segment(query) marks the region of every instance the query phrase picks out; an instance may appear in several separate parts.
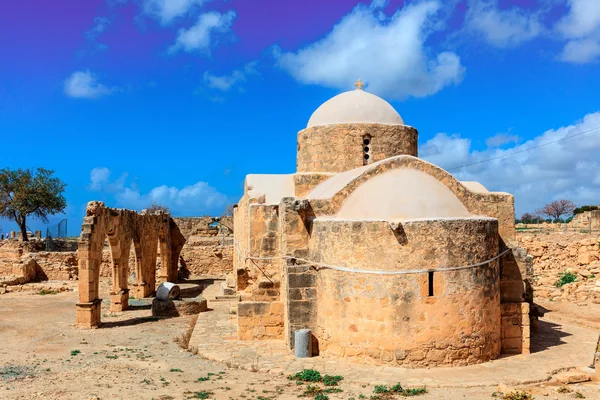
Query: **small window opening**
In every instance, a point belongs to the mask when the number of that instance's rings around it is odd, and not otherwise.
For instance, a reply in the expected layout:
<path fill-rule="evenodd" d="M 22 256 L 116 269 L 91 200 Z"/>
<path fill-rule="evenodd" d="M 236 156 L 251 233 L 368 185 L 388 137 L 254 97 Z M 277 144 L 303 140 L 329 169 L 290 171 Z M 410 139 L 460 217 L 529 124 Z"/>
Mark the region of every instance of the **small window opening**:
<path fill-rule="evenodd" d="M 434 271 L 428 271 L 428 296 L 430 297 L 434 295 Z"/>
<path fill-rule="evenodd" d="M 372 139 L 370 135 L 366 135 L 364 136 L 363 137 L 363 161 L 364 159 L 363 165 L 367 165 L 368 164 L 371 157 L 370 151 L 370 147 L 371 141 Z"/>

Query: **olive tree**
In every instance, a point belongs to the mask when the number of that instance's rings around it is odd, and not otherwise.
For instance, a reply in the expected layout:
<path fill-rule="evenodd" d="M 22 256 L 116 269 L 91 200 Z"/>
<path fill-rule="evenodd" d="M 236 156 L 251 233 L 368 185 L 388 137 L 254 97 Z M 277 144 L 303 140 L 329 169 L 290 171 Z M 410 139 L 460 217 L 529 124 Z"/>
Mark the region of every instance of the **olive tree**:
<path fill-rule="evenodd" d="M 63 212 L 66 207 L 66 201 L 63 194 L 66 184 L 56 177 L 52 176 L 55 171 L 42 168 L 38 168 L 34 171 L 30 169 L 20 169 L 12 170 L 8 168 L 0 169 L 0 215 L 16 222 L 22 234 L 23 240 L 27 242 L 27 217 L 32 216 L 38 218 L 47 223 L 47 216 Z"/>

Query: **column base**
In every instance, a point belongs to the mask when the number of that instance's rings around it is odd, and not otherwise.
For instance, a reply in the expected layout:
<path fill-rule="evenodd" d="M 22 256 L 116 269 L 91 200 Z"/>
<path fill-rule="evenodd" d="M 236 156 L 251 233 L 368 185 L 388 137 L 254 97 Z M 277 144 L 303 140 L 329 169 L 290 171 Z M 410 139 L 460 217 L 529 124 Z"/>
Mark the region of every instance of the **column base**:
<path fill-rule="evenodd" d="M 139 299 L 149 297 L 154 294 L 154 290 L 152 290 L 148 284 L 144 282 L 140 283 L 137 283 L 133 284 L 134 297 Z"/>
<path fill-rule="evenodd" d="M 76 320 L 76 324 L 77 328 L 86 329 L 90 329 L 97 328 L 101 323 L 101 299 L 96 299 L 91 302 L 83 303 L 77 303 Z"/>
<path fill-rule="evenodd" d="M 128 306 L 129 294 L 129 289 L 123 289 L 116 293 L 112 292 L 110 294 L 110 312 L 118 312 L 127 310 Z"/>

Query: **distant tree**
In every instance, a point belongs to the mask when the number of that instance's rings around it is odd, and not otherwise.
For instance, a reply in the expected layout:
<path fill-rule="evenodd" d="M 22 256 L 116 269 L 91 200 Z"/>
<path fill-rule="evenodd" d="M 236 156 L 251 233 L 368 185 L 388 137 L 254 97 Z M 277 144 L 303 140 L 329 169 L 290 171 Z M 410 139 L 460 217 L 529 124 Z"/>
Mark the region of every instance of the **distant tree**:
<path fill-rule="evenodd" d="M 224 213 L 223 211 L 223 216 L 227 217 L 232 216 L 233 216 L 233 212 L 234 206 L 233 204 L 228 204 L 225 208 Z"/>
<path fill-rule="evenodd" d="M 523 223 L 532 223 L 536 221 L 537 219 L 535 215 L 525 212 L 521 217 L 520 221 Z"/>
<path fill-rule="evenodd" d="M 147 213 L 149 214 L 153 214 L 159 211 L 170 214 L 170 211 L 168 207 L 159 204 L 155 202 L 152 202 L 146 209 Z"/>
<path fill-rule="evenodd" d="M 599 210 L 600 208 L 599 206 L 591 205 L 584 205 L 584 206 L 576 208 L 575 209 L 573 212 L 574 215 L 580 214 L 588 211 L 592 211 Z"/>
<path fill-rule="evenodd" d="M 547 204 L 540 210 L 542 214 L 552 218 L 555 221 L 559 220 L 562 215 L 568 215 L 573 213 L 576 207 L 574 203 L 570 200 L 560 199 Z"/>
<path fill-rule="evenodd" d="M 58 178 L 52 176 L 55 171 L 42 168 L 38 168 L 35 172 L 30 169 L 19 169 L 13 170 L 6 168 L 0 170 L 0 215 L 16 222 L 21 232 L 24 241 L 28 241 L 27 230 L 27 217 L 31 215 L 38 218 L 47 223 L 47 216 L 63 212 L 66 207 L 66 201 L 63 195 L 66 185 Z"/>

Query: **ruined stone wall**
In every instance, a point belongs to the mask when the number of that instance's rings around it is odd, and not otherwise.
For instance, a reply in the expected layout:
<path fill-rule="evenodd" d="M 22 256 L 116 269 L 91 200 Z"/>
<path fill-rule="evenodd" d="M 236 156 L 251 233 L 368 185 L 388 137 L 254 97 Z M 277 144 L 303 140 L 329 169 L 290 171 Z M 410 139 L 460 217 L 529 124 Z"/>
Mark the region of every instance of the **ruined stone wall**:
<path fill-rule="evenodd" d="M 224 277 L 233 270 L 233 217 L 219 217 L 218 224 L 215 225 L 215 218 L 211 217 L 177 217 L 173 219 L 186 239 L 186 242 L 181 252 L 181 262 L 185 269 L 193 276 L 205 276 Z"/>
<path fill-rule="evenodd" d="M 564 232 L 550 233 L 524 232 L 518 234 L 518 242 L 533 258 L 533 277 L 532 281 L 536 298 L 543 298 L 555 301 L 567 301 L 582 302 L 589 301 L 600 304 L 600 235 L 596 232 L 591 234 L 587 233 Z M 570 274 L 576 281 L 559 285 L 561 276 L 566 273 Z"/>
<path fill-rule="evenodd" d="M 317 126 L 300 131 L 298 135 L 297 172 L 342 172 L 391 157 L 403 154 L 417 156 L 418 148 L 418 133 L 416 129 L 408 126 L 400 125 L 365 124 L 338 124 L 340 125 Z M 365 146 L 364 141 L 365 135 L 369 135 L 369 144 Z M 369 158 L 365 161 L 366 147 Z"/>
<path fill-rule="evenodd" d="M 154 214 L 140 213 L 130 210 L 107 208 L 102 202 L 92 201 L 87 206 L 78 246 L 79 302 L 77 306 L 77 326 L 83 328 L 93 328 L 101 323 L 101 313 L 99 293 L 99 284 L 103 250 L 107 237 L 110 246 L 112 259 L 112 287 L 110 293 L 110 311 L 122 311 L 128 308 L 129 290 L 128 275 L 130 271 L 129 260 L 132 244 L 135 251 L 135 283 L 132 284 L 134 296 L 138 298 L 148 297 L 156 292 L 156 267 L 159 247 L 161 263 L 160 279 L 171 281 L 176 279 L 178 260 L 181 249 L 185 243 L 185 239 L 168 214 L 160 211 Z"/>
<path fill-rule="evenodd" d="M 464 365 L 482 362 L 495 358 L 500 354 L 501 336 L 501 316 L 498 260 L 485 266 L 457 271 L 398 275 L 379 275 L 320 269 L 316 277 L 317 297 L 317 328 L 315 332 L 321 353 L 368 362 L 415 366 L 448 365 Z M 403 270 L 458 267 L 490 259 L 498 254 L 497 221 L 492 219 L 408 221 L 393 231 L 389 223 L 380 221 L 345 221 L 316 219 L 313 224 L 313 233 L 310 240 L 310 259 L 323 263 L 357 269 L 382 270 Z M 309 279 L 303 274 L 299 279 Z"/>
<path fill-rule="evenodd" d="M 568 225 L 569 228 L 575 229 L 592 230 L 592 231 L 600 229 L 600 210 L 593 211 L 589 211 L 585 212 L 575 215 L 572 221 Z"/>
<path fill-rule="evenodd" d="M 30 260 L 34 260 L 35 269 L 35 273 L 31 280 L 41 281 L 46 280 L 62 280 L 77 279 L 77 259 L 76 252 L 46 252 L 41 250 L 45 248 L 44 242 L 19 242 L 15 240 L 4 240 L 0 242 L 0 277 L 4 277 L 15 275 L 15 271 L 19 269 Z"/>

